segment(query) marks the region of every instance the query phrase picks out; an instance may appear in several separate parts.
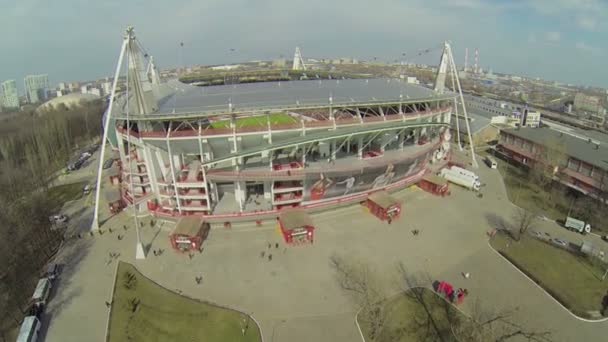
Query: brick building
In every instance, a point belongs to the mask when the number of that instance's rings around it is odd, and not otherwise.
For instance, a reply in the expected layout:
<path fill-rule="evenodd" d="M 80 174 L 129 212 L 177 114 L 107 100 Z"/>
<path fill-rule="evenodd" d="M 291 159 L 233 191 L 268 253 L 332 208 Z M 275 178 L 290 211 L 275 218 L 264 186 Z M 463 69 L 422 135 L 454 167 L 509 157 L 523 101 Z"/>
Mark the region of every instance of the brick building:
<path fill-rule="evenodd" d="M 525 127 L 517 129 L 506 129 L 501 131 L 497 150 L 507 158 L 528 167 L 545 167 L 553 171 L 554 179 L 558 180 L 565 185 L 591 197 L 607 199 L 608 193 L 608 147 L 601 142 L 590 139 L 585 140 L 575 136 L 547 128 L 540 128 L 536 129 Z"/>

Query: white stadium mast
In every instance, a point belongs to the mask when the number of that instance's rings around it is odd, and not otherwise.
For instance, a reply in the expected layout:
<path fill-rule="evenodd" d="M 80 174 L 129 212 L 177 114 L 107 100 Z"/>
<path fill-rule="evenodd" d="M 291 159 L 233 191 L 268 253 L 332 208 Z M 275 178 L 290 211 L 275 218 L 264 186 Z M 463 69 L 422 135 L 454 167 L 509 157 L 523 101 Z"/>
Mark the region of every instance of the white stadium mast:
<path fill-rule="evenodd" d="M 293 65 L 292 70 L 298 71 L 301 70 L 305 71 L 306 70 L 306 66 L 302 57 L 302 55 L 299 47 L 296 47 L 295 50 L 293 61 Z"/>
<path fill-rule="evenodd" d="M 125 54 L 127 58 L 127 67 L 125 100 L 127 143 L 127 150 L 129 165 L 129 174 L 132 175 L 132 162 L 134 157 L 131 153 L 131 137 L 130 133 L 131 127 L 130 114 L 133 110 L 137 116 L 157 111 L 158 105 L 152 91 L 151 84 L 159 80 L 155 75 L 155 67 L 152 61 L 149 70 L 145 69 L 141 60 L 142 54 L 141 45 L 136 39 L 133 27 L 128 27 L 124 37 L 113 82 L 109 105 L 105 119 L 97 177 L 94 214 L 91 230 L 99 230 L 99 212 L 101 184 L 105 150 L 109 132 L 111 128 L 111 118 L 116 92 L 117 84 L 121 71 Z M 137 236 L 136 259 L 145 259 L 145 254 L 140 238 L 138 217 L 132 178 L 130 182 L 130 189 L 135 227 Z M 153 82 L 150 81 L 148 73 L 152 69 Z M 120 145 L 119 149 L 125 148 Z"/>
<path fill-rule="evenodd" d="M 443 94 L 445 89 L 445 79 L 449 71 L 452 82 L 452 90 L 458 92 L 460 101 L 462 106 L 464 119 L 470 148 L 473 168 L 477 168 L 478 164 L 476 160 L 472 137 L 471 134 L 469 120 L 463 95 L 458 74 L 458 70 L 454 60 L 451 48 L 450 43 L 446 41 L 444 47 L 436 79 L 434 90 L 440 94 Z M 459 148 L 463 149 L 460 144 L 460 131 L 459 127 L 458 104 L 455 99 L 455 109 L 457 129 L 457 136 Z"/>

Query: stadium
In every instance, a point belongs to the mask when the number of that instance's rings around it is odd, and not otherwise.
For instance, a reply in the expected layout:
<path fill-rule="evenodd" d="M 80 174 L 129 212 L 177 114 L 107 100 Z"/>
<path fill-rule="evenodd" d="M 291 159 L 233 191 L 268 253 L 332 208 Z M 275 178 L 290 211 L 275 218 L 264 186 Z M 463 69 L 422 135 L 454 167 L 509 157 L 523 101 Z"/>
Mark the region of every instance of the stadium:
<path fill-rule="evenodd" d="M 125 50 L 130 52 L 127 80 L 127 92 L 117 96 L 112 105 L 114 128 L 120 160 L 119 166 L 120 192 L 125 203 L 146 204 L 147 209 L 155 215 L 176 217 L 198 215 L 211 219 L 251 219 L 275 216 L 282 208 L 297 207 L 312 211 L 363 201 L 370 193 L 380 190 L 394 191 L 416 183 L 428 172 L 431 165 L 446 162 L 450 152 L 450 124 L 457 93 L 443 92 L 446 68 L 440 67 L 435 88 L 431 89 L 397 79 L 344 79 L 287 81 L 199 87 L 172 80 L 161 82 L 153 65 L 146 69 L 143 65 L 143 55 L 136 40 L 125 39 Z"/>

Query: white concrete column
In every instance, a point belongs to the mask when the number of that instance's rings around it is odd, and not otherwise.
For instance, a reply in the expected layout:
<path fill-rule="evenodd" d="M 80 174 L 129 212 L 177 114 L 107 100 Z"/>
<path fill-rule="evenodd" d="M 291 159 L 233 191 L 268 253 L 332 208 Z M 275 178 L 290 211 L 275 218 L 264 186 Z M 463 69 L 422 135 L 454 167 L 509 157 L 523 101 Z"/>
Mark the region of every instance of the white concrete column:
<path fill-rule="evenodd" d="M 159 200 L 159 190 L 157 182 L 156 168 L 155 170 L 154 166 L 152 152 L 149 146 L 144 145 L 143 151 L 145 164 L 149 180 L 150 180 L 151 190 L 155 195 L 156 199 Z"/>
<path fill-rule="evenodd" d="M 334 160 L 336 159 L 336 153 L 337 155 L 336 146 L 336 142 L 334 139 L 331 144 L 331 159 Z"/>
<path fill-rule="evenodd" d="M 272 198 L 272 190 L 273 182 L 271 181 L 264 181 L 264 198 L 267 200 L 271 200 Z"/>
<path fill-rule="evenodd" d="M 246 187 L 245 182 L 241 181 L 236 181 L 234 182 L 235 186 L 235 198 L 238 204 L 239 204 L 239 209 L 241 213 L 245 209 L 246 199 Z"/>
<path fill-rule="evenodd" d="M 180 156 L 181 155 L 174 155 L 172 156 L 173 162 L 173 166 L 176 169 L 178 176 L 183 166 L 182 164 L 182 160 Z"/>
<path fill-rule="evenodd" d="M 164 159 L 163 159 L 161 151 L 157 150 L 155 151 L 157 162 L 161 171 L 163 179 L 166 181 L 170 181 L 169 180 L 164 178 L 168 175 L 168 170 L 166 167 Z"/>
<path fill-rule="evenodd" d="M 357 140 L 358 150 L 358 158 L 361 159 L 363 158 L 363 145 L 364 147 L 363 140 L 363 136 L 359 135 Z"/>

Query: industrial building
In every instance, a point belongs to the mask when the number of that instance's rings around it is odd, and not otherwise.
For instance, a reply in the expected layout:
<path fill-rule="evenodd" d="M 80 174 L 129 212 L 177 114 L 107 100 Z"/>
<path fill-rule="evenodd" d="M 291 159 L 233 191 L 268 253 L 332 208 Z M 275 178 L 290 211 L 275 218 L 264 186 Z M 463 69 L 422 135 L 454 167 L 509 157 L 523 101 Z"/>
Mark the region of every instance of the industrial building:
<path fill-rule="evenodd" d="M 608 191 L 608 149 L 605 143 L 591 139 L 583 139 L 579 136 L 547 128 L 536 129 L 524 127 L 524 128 L 507 129 L 501 130 L 499 142 L 498 151 L 510 160 L 529 167 L 542 167 L 552 170 L 555 179 L 567 186 L 591 197 L 605 199 Z"/>

